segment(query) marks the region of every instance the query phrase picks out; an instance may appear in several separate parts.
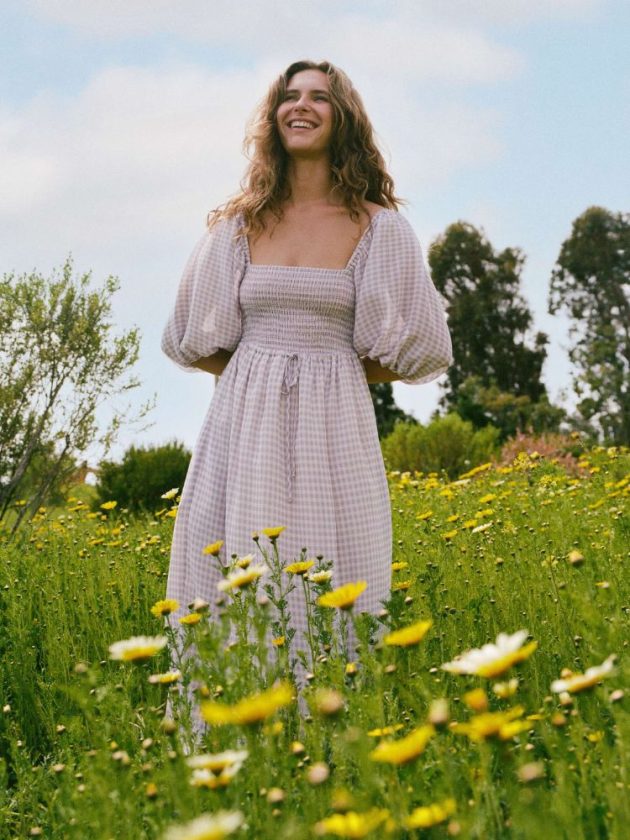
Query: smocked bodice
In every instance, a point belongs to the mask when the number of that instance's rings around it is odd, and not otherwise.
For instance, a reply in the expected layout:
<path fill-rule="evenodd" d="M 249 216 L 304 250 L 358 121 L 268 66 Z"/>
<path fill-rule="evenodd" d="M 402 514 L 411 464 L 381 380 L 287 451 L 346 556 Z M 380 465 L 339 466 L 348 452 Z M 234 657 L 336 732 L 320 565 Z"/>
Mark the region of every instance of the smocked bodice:
<path fill-rule="evenodd" d="M 249 264 L 240 283 L 239 297 L 242 316 L 242 344 L 249 344 L 284 353 L 329 352 L 354 352 L 352 342 L 354 319 L 355 293 L 351 269 L 329 269 Z"/>

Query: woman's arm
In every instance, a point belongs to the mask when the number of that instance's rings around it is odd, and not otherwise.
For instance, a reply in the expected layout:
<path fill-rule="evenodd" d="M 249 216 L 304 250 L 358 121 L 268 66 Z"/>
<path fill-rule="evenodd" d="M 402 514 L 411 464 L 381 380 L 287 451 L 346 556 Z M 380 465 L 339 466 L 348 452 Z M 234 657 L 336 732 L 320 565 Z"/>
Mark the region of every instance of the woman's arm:
<path fill-rule="evenodd" d="M 210 356 L 200 358 L 193 362 L 193 366 L 209 373 L 220 375 L 228 363 L 233 353 L 222 349 L 220 349 L 214 354 Z"/>
<path fill-rule="evenodd" d="M 368 357 L 361 358 L 365 371 L 368 384 L 373 384 L 381 382 L 387 382 L 400 380 L 400 376 L 391 370 L 380 365 L 380 363 Z"/>

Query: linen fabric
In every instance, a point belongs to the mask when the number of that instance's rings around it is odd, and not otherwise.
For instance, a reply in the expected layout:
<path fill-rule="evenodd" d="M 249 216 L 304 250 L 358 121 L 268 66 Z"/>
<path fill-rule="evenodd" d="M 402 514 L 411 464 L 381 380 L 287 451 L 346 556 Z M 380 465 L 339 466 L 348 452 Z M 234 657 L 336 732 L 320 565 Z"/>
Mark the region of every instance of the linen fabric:
<path fill-rule="evenodd" d="M 262 560 L 251 535 L 265 527 L 285 525 L 276 545 L 284 562 L 320 555 L 332 563 L 333 586 L 365 579 L 368 585 L 354 609 L 377 613 L 390 594 L 392 551 L 391 506 L 370 391 L 360 357 L 367 356 L 390 368 L 407 384 L 427 383 L 446 371 L 451 361 L 451 342 L 442 301 L 429 276 L 419 243 L 408 221 L 396 211 L 384 209 L 376 213 L 344 269 L 252 264 L 240 217 L 221 221 L 202 234 L 186 264 L 174 305 L 162 336 L 162 351 L 184 370 L 197 370 L 192 363 L 221 349 L 234 352 L 217 383 L 193 453 L 174 527 L 166 595 L 182 605 L 173 622 L 197 596 L 214 603 L 220 578 L 216 559 L 202 552 L 206 545 L 223 539 L 222 556 L 253 554 Z M 299 584 L 288 599 L 298 647 L 306 626 L 303 589 Z M 270 549 L 270 542 L 261 534 L 261 544 Z"/>

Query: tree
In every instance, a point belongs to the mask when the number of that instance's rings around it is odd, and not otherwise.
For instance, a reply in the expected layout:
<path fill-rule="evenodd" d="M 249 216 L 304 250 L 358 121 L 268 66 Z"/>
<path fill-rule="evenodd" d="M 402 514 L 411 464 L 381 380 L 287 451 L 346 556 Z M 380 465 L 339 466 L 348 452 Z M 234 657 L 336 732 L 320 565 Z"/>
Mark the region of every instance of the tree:
<path fill-rule="evenodd" d="M 573 222 L 571 234 L 562 245 L 551 279 L 549 299 L 549 313 L 565 311 L 572 320 L 569 332 L 574 343 L 568 355 L 575 366 L 574 389 L 580 400 L 578 406 L 579 420 L 611 442 L 627 445 L 630 441 L 630 214 L 615 213 L 593 205 Z"/>
<path fill-rule="evenodd" d="M 400 408 L 396 404 L 393 397 L 393 388 L 391 382 L 382 382 L 369 384 L 370 391 L 375 412 L 377 426 L 379 438 L 381 439 L 390 433 L 398 420 L 405 421 L 410 421 L 414 419 Z"/>
<path fill-rule="evenodd" d="M 547 335 L 539 331 L 531 338 L 532 314 L 520 292 L 521 272 L 525 257 L 518 248 L 507 248 L 497 253 L 482 232 L 464 221 L 450 225 L 431 245 L 428 256 L 433 281 L 447 302 L 448 318 L 453 344 L 454 362 L 448 372 L 441 404 L 443 408 L 454 410 L 478 427 L 491 422 L 501 429 L 503 438 L 510 433 L 512 419 L 516 418 L 527 425 L 535 406 L 541 401 L 548 401 L 541 373 L 546 354 Z M 518 410 L 507 425 L 502 420 L 501 412 L 493 412 L 492 406 L 509 398 L 516 402 Z M 487 389 L 492 389 L 492 399 L 484 401 L 480 397 L 488 396 Z M 555 413 L 550 412 L 549 421 L 554 422 Z"/>
<path fill-rule="evenodd" d="M 160 446 L 138 447 L 132 446 L 125 452 L 121 463 L 106 461 L 100 462 L 96 489 L 98 498 L 95 506 L 114 499 L 121 506 L 136 512 L 143 510 L 152 512 L 165 505 L 160 495 L 170 490 L 182 488 L 192 454 L 181 443 L 173 442 Z"/>
<path fill-rule="evenodd" d="M 14 532 L 25 516 L 33 515 L 46 497 L 76 465 L 76 456 L 93 444 L 100 444 L 106 452 L 123 422 L 143 418 L 149 409 L 146 403 L 132 419 L 128 407 L 118 408 L 112 401 L 140 384 L 127 373 L 137 360 L 140 340 L 137 328 L 117 336 L 112 335 L 111 298 L 120 285 L 116 277 L 108 277 L 101 288 L 89 289 L 91 272 L 74 278 L 72 260 L 69 256 L 60 271 L 54 270 L 49 279 L 34 271 L 28 275 L 5 274 L 0 282 L 0 521 L 6 516 L 14 500 L 24 497 L 11 527 Z M 97 413 L 101 408 L 110 410 L 110 421 L 103 432 L 98 428 Z M 41 468 L 35 476 L 35 465 Z"/>

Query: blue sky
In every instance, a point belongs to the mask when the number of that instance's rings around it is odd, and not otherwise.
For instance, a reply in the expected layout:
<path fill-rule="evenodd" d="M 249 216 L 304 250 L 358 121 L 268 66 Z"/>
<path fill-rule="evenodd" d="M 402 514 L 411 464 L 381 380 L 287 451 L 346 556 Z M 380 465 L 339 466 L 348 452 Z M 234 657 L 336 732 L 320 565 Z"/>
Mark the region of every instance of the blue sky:
<path fill-rule="evenodd" d="M 152 426 L 144 432 L 125 430 L 118 450 L 133 442 L 162 442 L 176 437 L 192 447 L 213 390 L 212 376 L 183 373 L 161 354 L 158 341 L 185 262 L 202 229 L 206 212 L 236 190 L 244 168 L 241 145 L 245 121 L 275 75 L 297 57 L 328 58 L 346 70 L 360 91 L 389 161 L 399 193 L 410 202 L 405 211 L 425 248 L 452 221 L 465 220 L 483 229 L 495 247 L 520 246 L 527 256 L 522 288 L 535 314 L 535 328 L 551 334 L 550 352 L 544 373 L 552 398 L 571 388 L 565 323 L 546 314 L 547 286 L 554 261 L 574 218 L 592 204 L 628 211 L 630 172 L 627 150 L 630 127 L 630 2 L 607 0 L 372 0 L 353 2 L 186 0 L 176 3 L 159 0 L 4 0 L 0 14 L 3 72 L 0 76 L 0 246 L 2 272 L 49 271 L 72 253 L 77 271 L 92 270 L 96 281 L 115 273 L 122 283 L 113 305 L 119 328 L 140 327 L 144 340 L 137 372 L 144 385 L 136 403 L 157 394 Z M 427 418 L 437 403 L 438 387 L 394 384 L 396 402 L 422 420 Z"/>

